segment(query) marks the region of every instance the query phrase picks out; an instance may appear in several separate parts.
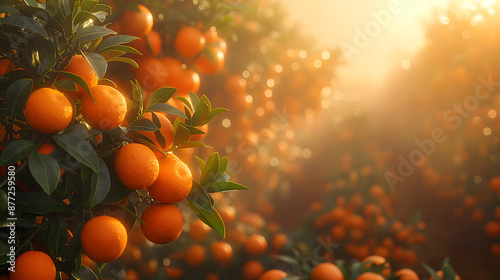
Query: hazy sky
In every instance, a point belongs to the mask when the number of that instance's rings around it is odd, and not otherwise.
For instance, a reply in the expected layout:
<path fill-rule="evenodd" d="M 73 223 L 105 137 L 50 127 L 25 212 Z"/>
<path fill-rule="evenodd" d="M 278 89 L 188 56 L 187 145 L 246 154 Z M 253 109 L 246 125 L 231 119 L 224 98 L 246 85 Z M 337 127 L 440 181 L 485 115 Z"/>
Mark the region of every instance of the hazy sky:
<path fill-rule="evenodd" d="M 403 60 L 407 59 L 411 61 L 411 57 L 424 43 L 424 22 L 430 20 L 433 8 L 438 7 L 445 7 L 450 0 L 307 0 L 276 0 L 282 2 L 285 9 L 289 14 L 289 21 L 299 23 L 304 33 L 313 35 L 320 44 L 328 47 L 343 46 L 345 53 L 349 58 L 349 64 L 340 69 L 339 75 L 343 84 L 347 86 L 363 82 L 372 84 L 381 82 L 389 69 L 399 66 Z"/>

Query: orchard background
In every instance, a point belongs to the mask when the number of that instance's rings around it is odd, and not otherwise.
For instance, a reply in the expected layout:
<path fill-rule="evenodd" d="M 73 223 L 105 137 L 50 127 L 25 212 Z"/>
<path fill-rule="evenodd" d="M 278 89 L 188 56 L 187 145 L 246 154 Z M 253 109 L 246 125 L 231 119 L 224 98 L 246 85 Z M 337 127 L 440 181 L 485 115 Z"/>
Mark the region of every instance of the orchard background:
<path fill-rule="evenodd" d="M 493 1 L 457 1 L 428 13 L 423 47 L 391 69 L 383 81 L 371 86 L 371 74 L 361 70 L 353 74 L 365 78 L 346 89 L 345 66 L 376 42 L 377 30 L 385 25 L 380 13 L 362 29 L 356 29 L 354 39 L 328 49 L 289 21 L 282 2 L 234 0 L 188 1 L 0 0 L 0 130 L 1 134 L 0 245 L 0 279 L 293 279 L 332 280 L 499 279 L 500 273 L 500 191 L 498 120 L 500 74 L 498 45 L 500 41 L 500 5 Z M 393 2 L 386 11 L 394 17 L 401 12 Z M 332 27 L 329 37 L 342 32 Z"/>

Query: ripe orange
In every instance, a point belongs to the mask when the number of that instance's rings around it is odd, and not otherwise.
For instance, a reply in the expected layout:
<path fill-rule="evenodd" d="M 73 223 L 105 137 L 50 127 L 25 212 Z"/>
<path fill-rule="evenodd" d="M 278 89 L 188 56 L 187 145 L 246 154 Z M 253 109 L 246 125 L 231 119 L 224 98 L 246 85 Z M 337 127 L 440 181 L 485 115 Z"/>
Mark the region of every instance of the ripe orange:
<path fill-rule="evenodd" d="M 81 233 L 81 242 L 84 253 L 92 260 L 98 263 L 106 263 L 117 259 L 123 252 L 127 244 L 127 231 L 124 225 L 116 218 L 108 216 L 98 216 L 88 221 L 84 226 Z"/>
<path fill-rule="evenodd" d="M 436 273 L 439 278 L 439 279 L 443 280 L 443 272 L 440 270 L 436 272 Z M 459 275 L 455 275 L 455 280 L 461 280 L 460 276 Z M 430 280 L 435 280 L 434 277 L 431 276 L 429 279 Z"/>
<path fill-rule="evenodd" d="M 261 280 L 280 280 L 284 278 L 289 275 L 287 273 L 281 270 L 277 269 L 272 269 L 267 271 L 258 279 Z"/>
<path fill-rule="evenodd" d="M 213 26 L 206 30 L 203 35 L 206 41 L 206 43 L 216 43 L 219 38 L 218 33 L 215 26 Z"/>
<path fill-rule="evenodd" d="M 205 38 L 202 32 L 198 29 L 194 27 L 190 26 L 184 26 L 179 29 L 176 39 L 174 43 L 176 49 L 178 53 L 188 58 L 192 58 L 196 56 L 200 51 L 202 51 L 205 46 Z"/>
<path fill-rule="evenodd" d="M 139 51 L 145 57 L 158 56 L 161 51 L 162 47 L 162 41 L 161 37 L 157 31 L 153 29 L 146 35 L 144 37 L 130 42 L 129 45 Z"/>
<path fill-rule="evenodd" d="M 191 135 L 190 141 L 203 141 L 205 138 L 208 132 L 208 123 L 199 127 L 197 128 L 201 130 L 206 133 L 204 134 L 197 134 Z"/>
<path fill-rule="evenodd" d="M 95 103 L 90 95 L 84 95 L 81 99 L 81 113 L 85 120 L 91 127 L 103 130 L 110 130 L 119 126 L 125 118 L 127 111 L 127 105 L 126 100 L 122 94 L 116 89 L 112 87 L 104 85 L 98 85 L 90 88 L 91 93 L 95 100 Z"/>
<path fill-rule="evenodd" d="M 36 130 L 42 133 L 49 134 L 54 134 L 64 129 L 70 124 L 73 119 L 73 106 L 66 96 L 57 90 L 49 88 L 41 88 L 32 92 L 26 103 L 24 111 L 25 116 L 29 124 Z"/>
<path fill-rule="evenodd" d="M 227 225 L 231 224 L 234 220 L 236 215 L 235 211 L 233 207 L 228 205 L 224 205 L 226 206 L 221 207 L 218 211 L 222 219 L 226 225 Z"/>
<path fill-rule="evenodd" d="M 233 252 L 232 248 L 228 243 L 221 241 L 212 244 L 211 249 L 212 256 L 216 263 L 223 265 L 227 265 L 231 260 L 233 256 Z"/>
<path fill-rule="evenodd" d="M 380 266 L 378 265 L 384 265 L 384 268 L 381 273 L 383 275 L 387 278 L 391 271 L 390 265 L 386 260 L 385 258 L 377 255 L 373 255 L 363 259 L 363 263 L 370 261 L 372 261 L 366 265 L 365 266 L 366 269 L 368 269 L 374 265 Z"/>
<path fill-rule="evenodd" d="M 177 88 L 176 96 L 188 94 L 191 90 L 193 93 L 197 93 L 200 87 L 200 78 L 198 74 L 193 70 L 188 68 L 184 69 L 181 68 L 177 73 L 176 80 L 174 81 L 170 81 L 167 83 L 169 86 Z M 169 77 L 172 78 L 174 77 Z"/>
<path fill-rule="evenodd" d="M 324 262 L 316 266 L 312 271 L 311 276 L 311 280 L 344 280 L 344 278 L 343 274 L 339 268 L 334 264 L 328 262 Z"/>
<path fill-rule="evenodd" d="M 169 243 L 177 239 L 181 235 L 183 224 L 183 217 L 181 211 L 175 205 L 165 204 L 153 204 L 144 211 L 141 218 L 147 225 L 141 224 L 141 228 L 146 238 L 150 241 L 157 244 L 164 244 Z"/>
<path fill-rule="evenodd" d="M 175 203 L 185 199 L 190 192 L 192 187 L 192 174 L 187 165 L 176 156 L 173 154 L 169 153 L 167 157 L 159 158 L 160 171 L 158 178 L 148 189 L 150 194 L 154 199 L 164 203 Z"/>
<path fill-rule="evenodd" d="M 206 251 L 204 246 L 197 244 L 195 244 L 191 246 L 186 250 L 185 258 L 185 262 L 190 266 L 194 267 L 198 267 L 202 265 L 204 263 Z"/>
<path fill-rule="evenodd" d="M 289 242 L 288 236 L 282 233 L 278 233 L 274 235 L 272 239 L 272 248 L 277 251 L 278 251 L 282 250 L 285 245 Z"/>
<path fill-rule="evenodd" d="M 225 86 L 225 88 L 227 93 L 232 95 L 236 95 L 245 93 L 247 88 L 247 83 L 245 79 L 242 76 L 238 75 L 233 75 L 226 79 Z"/>
<path fill-rule="evenodd" d="M 144 189 L 152 185 L 158 177 L 159 171 L 159 163 L 153 151 L 146 146 L 138 143 L 131 143 L 119 149 L 114 159 L 114 164 L 116 173 L 121 183 L 128 188 L 136 190 L 137 189 Z"/>
<path fill-rule="evenodd" d="M 183 274 L 183 270 L 182 269 L 177 267 L 167 266 L 168 267 L 164 267 L 165 272 L 169 278 L 170 279 L 177 279 L 181 278 Z"/>
<path fill-rule="evenodd" d="M 252 234 L 247 240 L 245 245 L 246 251 L 249 255 L 253 256 L 257 256 L 261 255 L 267 251 L 268 245 L 267 240 L 262 235 L 258 234 Z"/>
<path fill-rule="evenodd" d="M 255 260 L 252 260 L 248 261 L 243 265 L 242 272 L 243 279 L 248 280 L 257 280 L 263 274 L 265 269 L 263 265 L 260 261 Z"/>
<path fill-rule="evenodd" d="M 163 149 L 156 137 L 154 131 L 140 131 L 136 133 L 141 134 L 146 137 L 153 141 L 154 144 L 161 150 L 166 151 L 172 146 L 173 142 L 174 134 L 174 130 L 172 125 L 168 118 L 163 114 L 158 112 L 154 112 L 160 122 L 161 126 L 159 129 L 160 133 L 164 136 L 166 146 Z M 148 112 L 143 115 L 143 118 L 153 121 L 152 112 Z"/>
<path fill-rule="evenodd" d="M 405 269 L 401 269 L 396 272 L 395 275 L 395 276 L 399 278 L 396 279 L 403 280 L 419 280 L 419 278 L 417 274 L 413 270 L 406 268 Z"/>
<path fill-rule="evenodd" d="M 221 48 L 213 47 L 207 47 L 207 51 L 211 52 L 213 58 L 213 62 L 204 52 L 195 60 L 195 64 L 198 70 L 204 74 L 213 74 L 221 70 L 224 65 L 225 56 Z"/>
<path fill-rule="evenodd" d="M 154 91 L 161 87 L 167 85 L 167 78 L 169 74 L 168 70 L 161 60 L 153 57 L 148 58 L 144 58 L 137 61 L 139 68 L 135 70 L 136 79 L 145 90 L 150 91 Z"/>
<path fill-rule="evenodd" d="M 86 254 L 82 254 L 81 264 L 86 266 L 92 270 L 95 271 L 97 268 L 96 262 L 90 259 Z"/>
<path fill-rule="evenodd" d="M 71 59 L 68 65 L 64 69 L 65 72 L 69 72 L 79 76 L 88 84 L 89 88 L 98 85 L 98 78 L 85 58 L 81 55 L 74 55 Z M 87 94 L 84 89 L 77 85 L 77 91 L 67 91 L 68 95 L 74 99 L 79 99 L 85 94 Z M 60 78 L 63 79 L 65 78 Z"/>
<path fill-rule="evenodd" d="M 210 227 L 206 225 L 202 220 L 197 219 L 190 224 L 190 228 L 189 231 L 190 235 L 193 240 L 198 242 L 202 242 L 206 239 L 207 235 L 210 231 Z"/>
<path fill-rule="evenodd" d="M 492 177 L 489 183 L 490 188 L 494 191 L 498 193 L 499 191 L 500 193 L 500 176 L 495 176 L 493 177 Z"/>
<path fill-rule="evenodd" d="M 153 16 L 148 8 L 141 4 L 137 4 L 138 11 L 130 9 L 125 9 L 122 14 L 121 21 L 121 27 L 124 34 L 133 36 L 142 37 L 147 34 L 152 30 L 153 24 Z"/>
<path fill-rule="evenodd" d="M 499 257 L 500 259 L 500 243 L 495 243 L 493 244 L 492 244 L 490 248 L 490 252 L 492 256 L 498 259 Z"/>
<path fill-rule="evenodd" d="M 167 85 L 174 87 L 173 84 L 175 83 L 179 76 L 182 69 L 182 62 L 172 57 L 166 56 L 161 58 L 160 59 L 160 60 L 162 64 L 165 68 L 167 73 L 166 78 Z"/>
<path fill-rule="evenodd" d="M 382 275 L 371 272 L 364 272 L 355 279 L 358 280 L 385 280 L 385 279 Z"/>
<path fill-rule="evenodd" d="M 33 279 L 42 280 L 54 280 L 56 277 L 56 268 L 53 261 L 50 256 L 43 252 L 37 251 L 27 251 L 19 256 L 16 260 L 15 272 L 10 272 L 9 276 L 11 280 L 29 280 Z"/>
<path fill-rule="evenodd" d="M 125 278 L 124 280 L 140 280 L 139 275 L 135 270 L 131 269 L 127 269 L 126 271 Z"/>
<path fill-rule="evenodd" d="M 493 220 L 494 221 L 489 221 L 485 226 L 485 234 L 492 238 L 500 237 L 500 222 Z"/>

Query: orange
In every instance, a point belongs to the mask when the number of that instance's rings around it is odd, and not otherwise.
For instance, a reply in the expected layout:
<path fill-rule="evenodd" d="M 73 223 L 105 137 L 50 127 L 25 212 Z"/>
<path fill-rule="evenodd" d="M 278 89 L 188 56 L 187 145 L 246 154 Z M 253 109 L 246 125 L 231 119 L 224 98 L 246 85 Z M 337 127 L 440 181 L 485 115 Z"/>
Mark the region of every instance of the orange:
<path fill-rule="evenodd" d="M 167 75 L 165 76 L 167 84 L 168 85 L 174 88 L 173 83 L 174 85 L 179 76 L 182 69 L 182 62 L 172 57 L 166 56 L 161 58 L 160 57 L 161 64 L 165 67 Z"/>
<path fill-rule="evenodd" d="M 110 262 L 118 258 L 123 252 L 127 244 L 127 231 L 124 225 L 116 218 L 108 216 L 98 216 L 88 221 L 84 226 L 81 233 L 81 242 L 84 253 L 93 261 L 99 263 L 105 263 Z"/>
<path fill-rule="evenodd" d="M 436 273 L 439 278 L 439 279 L 443 280 L 443 272 L 440 270 L 436 272 Z M 461 280 L 460 276 L 459 275 L 455 275 L 455 280 Z M 435 280 L 434 277 L 431 276 L 429 279 L 430 280 Z"/>
<path fill-rule="evenodd" d="M 205 260 L 205 256 L 206 252 L 204 247 L 203 246 L 198 244 L 195 244 L 191 246 L 186 250 L 185 259 L 186 263 L 190 266 L 194 267 L 198 267 L 202 265 L 203 264 Z"/>
<path fill-rule="evenodd" d="M 174 131 L 173 126 L 167 117 L 163 114 L 158 112 L 154 112 L 160 122 L 161 126 L 159 129 L 160 133 L 164 136 L 166 146 L 163 149 L 160 143 L 157 139 L 154 131 L 142 131 L 136 132 L 152 140 L 158 149 L 165 151 L 169 149 L 173 145 Z M 152 112 L 148 112 L 143 115 L 143 118 L 153 121 Z"/>
<path fill-rule="evenodd" d="M 500 258 L 500 243 L 495 243 L 491 245 L 490 250 L 491 255 L 496 258 Z"/>
<path fill-rule="evenodd" d="M 252 260 L 248 261 L 243 265 L 242 272 L 243 279 L 248 280 L 257 280 L 263 274 L 265 269 L 263 265 L 260 261 L 255 260 Z"/>
<path fill-rule="evenodd" d="M 219 38 L 218 33 L 215 26 L 211 26 L 208 30 L 203 33 L 206 43 L 216 43 Z"/>
<path fill-rule="evenodd" d="M 9 276 L 11 280 L 54 280 L 56 277 L 56 268 L 53 261 L 50 256 L 43 252 L 37 251 L 27 251 L 19 256 L 16 260 L 15 267 L 15 272 L 10 272 Z"/>
<path fill-rule="evenodd" d="M 88 84 L 89 88 L 98 85 L 98 78 L 85 58 L 81 55 L 74 55 L 71 59 L 68 65 L 64 69 L 65 72 L 69 72 L 79 76 Z M 77 91 L 68 91 L 68 95 L 73 98 L 77 99 L 81 98 L 84 94 L 88 94 L 84 89 L 77 85 Z"/>
<path fill-rule="evenodd" d="M 288 276 L 289 275 L 285 272 L 281 270 L 277 269 L 272 269 L 267 271 L 258 279 L 261 280 L 280 280 Z"/>
<path fill-rule="evenodd" d="M 494 191 L 498 193 L 500 190 L 500 176 L 496 176 L 492 177 L 489 183 L 490 188 Z"/>
<path fill-rule="evenodd" d="M 489 237 L 494 238 L 500 237 L 500 222 L 493 220 L 494 221 L 489 221 L 485 226 L 485 232 Z"/>
<path fill-rule="evenodd" d="M 57 90 L 49 88 L 41 88 L 32 92 L 25 105 L 24 114 L 29 124 L 36 130 L 42 133 L 49 134 L 54 134 L 64 129 L 70 124 L 73 119 L 73 106 L 66 96 Z"/>
<path fill-rule="evenodd" d="M 344 280 L 344 277 L 342 271 L 334 264 L 327 262 L 323 262 L 325 263 L 321 263 L 315 267 L 312 271 L 311 276 L 311 280 Z"/>
<path fill-rule="evenodd" d="M 384 265 L 384 268 L 381 273 L 383 275 L 386 277 L 388 277 L 388 276 L 391 272 L 390 264 L 387 262 L 385 258 L 377 255 L 373 255 L 363 259 L 363 263 L 370 261 L 372 261 L 366 265 L 365 266 L 366 269 L 368 269 L 374 265 L 378 266 L 383 265 Z"/>
<path fill-rule="evenodd" d="M 334 242 L 339 242 L 343 240 L 345 240 L 344 239 L 346 235 L 346 230 L 344 226 L 340 225 L 335 225 L 331 227 L 330 231 L 330 235 L 331 237 Z"/>
<path fill-rule="evenodd" d="M 51 143 L 52 142 L 46 141 L 39 147 L 38 152 L 42 154 L 48 155 L 52 153 L 56 148 L 56 146 Z M 65 173 L 66 172 L 62 169 L 60 169 L 60 176 L 62 177 Z"/>
<path fill-rule="evenodd" d="M 211 249 L 212 256 L 216 263 L 223 265 L 227 265 L 231 260 L 233 256 L 233 252 L 232 248 L 228 243 L 221 241 L 212 244 Z"/>
<path fill-rule="evenodd" d="M 282 250 L 284 246 L 288 244 L 289 241 L 288 236 L 282 233 L 278 233 L 274 235 L 272 239 L 272 248 L 277 251 L 278 251 Z"/>
<path fill-rule="evenodd" d="M 169 73 L 166 67 L 161 60 L 153 57 L 148 58 L 144 58 L 137 61 L 139 68 L 135 70 L 135 74 L 136 78 L 139 83 L 145 90 L 150 91 L 154 91 L 159 88 L 167 85 L 167 78 Z"/>
<path fill-rule="evenodd" d="M 202 51 L 205 46 L 205 38 L 202 32 L 198 29 L 194 27 L 190 26 L 184 26 L 179 29 L 174 44 L 176 49 L 178 53 L 188 58 L 192 58 L 196 56 L 200 51 Z"/>
<path fill-rule="evenodd" d="M 227 225 L 231 224 L 234 220 L 236 215 L 234 208 L 228 205 L 224 205 L 226 206 L 221 207 L 218 211 L 222 219 L 226 225 Z"/>
<path fill-rule="evenodd" d="M 191 135 L 190 141 L 203 141 L 205 138 L 208 132 L 208 123 L 199 127 L 196 127 L 206 133 L 204 134 L 197 134 Z"/>
<path fill-rule="evenodd" d="M 202 220 L 197 219 L 190 224 L 190 227 L 189 232 L 191 237 L 194 241 L 201 242 L 205 240 L 207 236 L 207 235 L 210 231 L 210 227 L 206 225 Z"/>
<path fill-rule="evenodd" d="M 159 163 L 153 151 L 146 146 L 138 143 L 131 143 L 119 149 L 114 159 L 114 165 L 116 173 L 119 179 L 124 186 L 131 189 L 144 189 L 152 185 L 158 177 L 159 173 Z"/>
<path fill-rule="evenodd" d="M 142 37 L 147 34 L 152 30 L 153 24 L 153 16 L 148 8 L 141 4 L 137 4 L 137 10 L 133 9 L 125 9 L 122 14 L 121 19 L 121 27 L 124 34 L 133 36 Z"/>
<path fill-rule="evenodd" d="M 183 224 L 183 217 L 181 211 L 175 205 L 165 204 L 153 204 L 144 211 L 141 218 L 147 224 L 145 225 L 141 223 L 141 228 L 146 238 L 150 241 L 157 244 L 167 244 L 177 239 L 181 235 Z"/>
<path fill-rule="evenodd" d="M 160 172 L 157 180 L 148 189 L 150 194 L 154 199 L 164 203 L 175 203 L 185 199 L 190 192 L 192 187 L 192 174 L 187 165 L 176 156 L 173 154 L 169 153 L 167 157 L 159 158 Z"/>
<path fill-rule="evenodd" d="M 382 275 L 371 272 L 367 272 L 363 273 L 356 278 L 356 280 L 385 280 L 385 279 Z"/>
<path fill-rule="evenodd" d="M 225 56 L 221 48 L 213 47 L 207 47 L 207 50 L 204 50 L 200 56 L 195 60 L 195 64 L 198 70 L 204 74 L 213 74 L 221 70 L 224 65 Z M 211 53 L 213 58 L 213 62 L 204 52 L 207 51 Z"/>
<path fill-rule="evenodd" d="M 127 269 L 126 271 L 125 278 L 124 280 L 139 280 L 140 278 L 139 279 L 139 274 L 135 271 L 131 269 Z"/>
<path fill-rule="evenodd" d="M 169 86 L 177 88 L 176 96 L 188 94 L 191 90 L 193 93 L 197 93 L 200 87 L 200 78 L 198 74 L 193 70 L 188 68 L 184 69 L 181 68 L 177 73 L 176 80 L 174 81 L 170 81 L 167 83 Z"/>
<path fill-rule="evenodd" d="M 183 274 L 183 270 L 182 269 L 177 267 L 168 266 L 164 268 L 164 269 L 169 278 L 173 279 L 177 279 L 181 278 Z"/>
<path fill-rule="evenodd" d="M 129 45 L 137 50 L 145 57 L 158 56 L 161 51 L 162 47 L 162 41 L 161 37 L 157 31 L 153 30 L 144 36 L 145 37 L 130 42 Z"/>
<path fill-rule="evenodd" d="M 227 93 L 232 95 L 236 95 L 245 93 L 247 88 L 247 83 L 245 79 L 242 76 L 238 75 L 233 75 L 226 79 L 225 86 L 225 88 Z"/>
<path fill-rule="evenodd" d="M 98 85 L 90 88 L 92 95 L 95 100 L 95 103 L 90 95 L 84 95 L 81 99 L 81 113 L 85 120 L 91 127 L 103 130 L 110 130 L 119 126 L 125 118 L 127 111 L 127 104 L 123 95 L 116 89 L 112 87 L 104 85 Z"/>
<path fill-rule="evenodd" d="M 82 254 L 81 264 L 86 266 L 92 270 L 95 271 L 97 268 L 96 262 L 90 259 L 86 254 Z"/>
<path fill-rule="evenodd" d="M 261 255 L 266 252 L 268 248 L 268 244 L 266 239 L 262 235 L 256 234 L 252 234 L 247 240 L 245 245 L 246 251 L 249 255 L 253 256 L 257 256 Z"/>
<path fill-rule="evenodd" d="M 395 276 L 399 278 L 396 279 L 403 280 L 419 280 L 419 278 L 417 274 L 413 270 L 406 268 L 405 269 L 401 269 L 396 272 L 395 275 Z"/>

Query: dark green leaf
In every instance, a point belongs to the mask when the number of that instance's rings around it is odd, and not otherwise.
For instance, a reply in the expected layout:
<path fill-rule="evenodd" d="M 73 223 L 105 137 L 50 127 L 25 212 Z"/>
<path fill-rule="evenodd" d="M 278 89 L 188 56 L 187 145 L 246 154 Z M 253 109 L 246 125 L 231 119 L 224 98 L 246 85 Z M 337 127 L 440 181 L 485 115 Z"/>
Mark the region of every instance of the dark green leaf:
<path fill-rule="evenodd" d="M 194 92 L 190 91 L 189 94 L 189 96 L 193 105 L 193 108 L 197 108 L 199 105 L 200 99 L 198 97 Z"/>
<path fill-rule="evenodd" d="M 15 5 L 15 8 L 18 9 L 21 14 L 25 16 L 31 17 L 35 16 L 39 19 L 46 24 L 42 24 L 46 28 L 51 28 L 56 30 L 64 34 L 64 30 L 60 23 L 52 16 L 54 15 L 53 10 L 59 12 L 59 7 L 52 7 L 52 1 L 46 1 L 47 7 L 46 9 L 40 8 L 37 6 L 31 6 L 20 4 L 22 5 Z"/>
<path fill-rule="evenodd" d="M 84 189 L 84 185 L 80 175 L 79 174 L 76 174 L 66 177 L 65 181 L 65 186 L 73 192 L 80 194 L 83 193 Z"/>
<path fill-rule="evenodd" d="M 50 253 L 53 256 L 59 256 L 63 253 L 65 244 L 66 244 L 67 238 L 67 230 L 66 225 L 63 219 L 59 218 L 58 220 L 53 223 L 50 229 L 50 232 L 48 241 L 48 245 Z"/>
<path fill-rule="evenodd" d="M 98 173 L 99 167 L 99 159 L 94 149 L 91 144 L 84 140 L 71 134 L 66 133 L 64 134 L 55 135 L 53 138 L 61 148 L 62 148 L 78 161 Z"/>
<path fill-rule="evenodd" d="M 216 209 L 212 207 L 212 211 L 211 213 L 198 206 L 189 200 L 186 200 L 189 207 L 192 212 L 206 224 L 215 230 L 220 234 L 222 238 L 225 238 L 225 228 L 224 223 L 222 219 Z"/>
<path fill-rule="evenodd" d="M 196 126 L 200 126 L 203 124 L 204 124 L 208 117 L 210 112 L 210 109 L 208 105 L 200 102 L 194 113 L 192 117 L 191 125 Z"/>
<path fill-rule="evenodd" d="M 30 192 L 26 193 L 16 193 L 18 206 L 23 207 L 23 211 L 30 213 L 44 215 L 53 212 L 62 212 L 70 209 L 70 207 L 60 200 L 48 195 L 44 192 Z"/>
<path fill-rule="evenodd" d="M 219 192 L 223 192 L 237 190 L 248 190 L 248 188 L 240 184 L 232 182 L 227 182 L 221 181 L 223 182 L 216 182 L 206 187 L 206 191 L 209 193 Z"/>
<path fill-rule="evenodd" d="M 172 115 L 178 116 L 182 118 L 186 118 L 186 115 L 181 111 L 175 107 L 171 105 L 162 103 L 158 103 L 151 106 L 146 109 L 146 112 L 162 112 L 167 114 Z"/>
<path fill-rule="evenodd" d="M 28 5 L 34 7 L 38 7 L 38 5 L 37 1 L 33 0 L 24 0 Z"/>
<path fill-rule="evenodd" d="M 108 66 L 106 60 L 99 54 L 93 53 L 89 53 L 87 54 L 83 54 L 83 56 L 87 61 L 98 78 L 99 80 L 103 78 L 106 72 Z"/>
<path fill-rule="evenodd" d="M 78 123 L 70 127 L 65 133 L 76 137 L 81 139 L 88 140 L 89 135 L 90 137 L 88 128 L 86 125 L 82 123 Z"/>
<path fill-rule="evenodd" d="M 80 239 L 81 235 L 81 232 L 83 228 L 83 224 L 81 222 L 73 234 L 73 237 L 65 248 L 62 257 L 63 262 L 71 262 L 78 258 L 79 255 L 81 255 L 81 243 Z"/>
<path fill-rule="evenodd" d="M 116 57 L 109 59 L 108 62 L 123 62 L 128 64 L 136 68 L 139 68 L 139 65 L 132 59 L 125 57 Z"/>
<path fill-rule="evenodd" d="M 212 206 L 209 194 L 206 191 L 199 183 L 193 180 L 191 191 L 187 197 L 188 200 L 200 207 L 208 212 L 212 213 Z"/>
<path fill-rule="evenodd" d="M 45 40 L 39 37 L 35 38 L 36 45 L 40 62 L 39 70 L 39 74 L 43 74 L 48 70 L 52 70 L 56 63 L 56 50 L 51 40 Z"/>
<path fill-rule="evenodd" d="M 40 35 L 47 39 L 49 39 L 49 37 L 46 31 L 42 25 L 41 24 L 41 23 L 31 17 L 24 16 L 20 15 L 14 15 L 12 16 L 6 17 L 0 20 L 1 25 L 5 25 L 10 26 L 32 32 L 36 34 Z"/>
<path fill-rule="evenodd" d="M 203 186 L 207 186 L 214 181 L 219 170 L 219 162 L 220 160 L 219 155 L 217 152 L 213 152 L 207 161 L 205 167 L 202 171 L 202 172 L 200 176 L 200 184 Z"/>
<path fill-rule="evenodd" d="M 112 172 L 110 173 L 111 181 L 111 187 L 107 195 L 103 201 L 102 202 L 102 203 L 107 204 L 112 204 L 120 202 L 127 198 L 132 192 L 132 190 L 123 186 L 116 174 L 117 173 Z"/>
<path fill-rule="evenodd" d="M 160 103 L 164 103 L 168 101 L 176 92 L 178 90 L 175 88 L 167 87 L 163 87 L 158 89 L 151 95 L 151 96 L 148 101 L 146 108 L 148 108 L 152 106 L 153 105 Z"/>
<path fill-rule="evenodd" d="M 434 270 L 429 266 L 425 263 L 422 263 L 422 265 L 427 272 L 435 279 L 440 279 L 436 273 L 436 271 Z"/>
<path fill-rule="evenodd" d="M 189 129 L 184 126 L 179 122 L 176 121 L 179 120 L 180 119 L 176 119 L 175 123 L 174 121 L 174 139 L 173 144 L 174 146 L 178 146 L 187 142 L 188 142 L 191 136 Z M 176 122 L 177 124 L 177 126 L 175 126 Z"/>
<path fill-rule="evenodd" d="M 17 140 L 12 142 L 8 145 L 4 149 L 0 158 L 0 166 L 5 166 L 13 164 L 23 159 L 33 150 L 38 146 L 31 141 L 27 140 Z"/>
<path fill-rule="evenodd" d="M 91 20 L 96 23 L 101 22 L 102 22 L 100 18 L 95 15 L 87 11 L 82 11 L 78 13 L 74 19 L 74 24 L 75 26 L 79 24 L 84 24 L 86 21 Z"/>
<path fill-rule="evenodd" d="M 67 79 L 61 79 L 57 80 L 52 84 L 63 90 L 70 91 L 77 91 L 78 89 L 76 85 L 76 83 L 71 80 Z"/>
<path fill-rule="evenodd" d="M 177 146 L 178 149 L 191 148 L 199 148 L 197 147 L 206 148 L 211 148 L 211 147 L 201 142 L 197 141 L 190 141 L 186 142 Z"/>
<path fill-rule="evenodd" d="M 72 8 L 70 2 L 70 0 L 60 0 L 59 2 L 58 0 L 59 7 L 60 5 L 60 10 L 62 11 L 65 18 L 71 18 L 69 17 L 72 12 Z"/>
<path fill-rule="evenodd" d="M 78 271 L 74 273 L 72 273 L 72 275 L 75 279 L 76 280 L 99 280 L 95 273 L 88 267 L 84 265 L 82 265 Z"/>
<path fill-rule="evenodd" d="M 110 6 L 105 4 L 97 4 L 94 8 L 93 12 L 101 11 L 109 15 L 112 13 L 112 10 Z"/>
<path fill-rule="evenodd" d="M 84 205 L 88 207 L 88 208 L 92 208 L 104 200 L 110 189 L 111 185 L 111 181 L 108 169 L 105 162 L 100 158 L 99 168 L 99 172 L 94 172 L 91 177 L 90 188 L 85 190 L 83 197 Z M 87 189 L 87 184 L 84 185 Z"/>
<path fill-rule="evenodd" d="M 7 115 L 12 118 L 18 115 L 22 115 L 23 110 L 26 102 L 32 92 L 33 80 L 29 79 L 20 79 L 13 82 L 7 89 L 6 95 Z"/>
<path fill-rule="evenodd" d="M 155 131 L 159 129 L 156 124 L 152 121 L 148 119 L 144 118 L 140 118 L 135 121 L 128 127 L 129 131 Z"/>
<path fill-rule="evenodd" d="M 179 100 L 187 107 L 192 111 L 193 109 L 191 103 L 186 98 L 179 96 L 181 97 L 176 97 L 177 100 Z"/>
<path fill-rule="evenodd" d="M 133 92 L 133 101 L 132 108 L 128 111 L 130 111 L 130 114 L 128 122 L 133 123 L 136 119 L 141 117 L 143 114 L 143 96 L 141 87 L 137 81 L 136 79 L 135 81 L 131 81 Z"/>
<path fill-rule="evenodd" d="M 125 55 L 126 53 L 122 51 L 112 50 L 107 50 L 99 54 L 107 61 L 116 57 L 119 57 Z"/>
<path fill-rule="evenodd" d="M 113 34 L 116 34 L 116 32 L 110 29 L 100 26 L 87 26 L 77 31 L 74 35 L 72 42 L 85 42 L 90 41 L 101 38 L 101 37 Z"/>
<path fill-rule="evenodd" d="M 90 93 L 90 89 L 88 84 L 87 83 L 83 78 L 78 75 L 69 72 L 61 71 L 53 71 L 54 73 L 59 74 L 66 77 L 70 79 L 77 84 L 89 94 L 90 94 L 92 98 L 93 98 L 91 93 Z M 95 100 L 95 99 L 92 100 L 96 101 Z"/>
<path fill-rule="evenodd" d="M 36 151 L 31 151 L 29 158 L 29 165 L 30 171 L 33 177 L 36 181 L 48 195 L 52 194 L 52 193 L 56 188 L 58 184 L 60 175 L 60 169 L 57 161 L 50 157 L 49 155 L 41 154 Z"/>
<path fill-rule="evenodd" d="M 220 159 L 219 164 L 219 168 L 218 173 L 215 178 L 215 180 L 218 180 L 225 172 L 227 168 L 229 161 L 227 157 L 224 157 Z"/>
<path fill-rule="evenodd" d="M 108 49 L 108 48 L 112 48 L 116 46 L 117 45 L 125 44 L 140 38 L 132 36 L 124 35 L 116 35 L 110 37 L 104 38 L 97 48 L 96 48 L 95 52 L 99 53 L 104 51 Z"/>
<path fill-rule="evenodd" d="M 100 1 L 92 0 L 85 0 L 81 2 L 81 8 L 83 11 L 87 11 L 91 12 L 96 6 L 99 2 Z"/>

